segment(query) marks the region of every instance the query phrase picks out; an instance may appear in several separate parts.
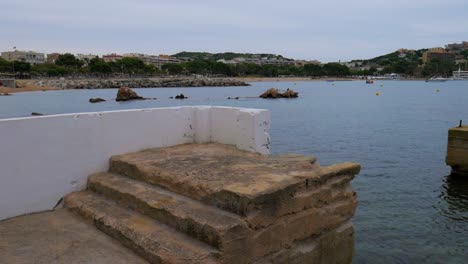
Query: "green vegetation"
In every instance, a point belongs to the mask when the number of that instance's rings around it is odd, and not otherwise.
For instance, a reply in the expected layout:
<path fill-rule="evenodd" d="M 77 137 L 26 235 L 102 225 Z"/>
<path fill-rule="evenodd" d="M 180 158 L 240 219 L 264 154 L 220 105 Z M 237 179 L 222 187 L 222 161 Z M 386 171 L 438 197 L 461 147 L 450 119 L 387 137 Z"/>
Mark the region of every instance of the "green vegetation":
<path fill-rule="evenodd" d="M 457 66 L 453 63 L 448 62 L 434 59 L 429 62 L 425 64 L 422 70 L 422 75 L 427 77 L 432 76 L 438 75 L 445 76 L 451 76 L 453 71 L 457 70 Z"/>
<path fill-rule="evenodd" d="M 263 53 L 258 54 L 244 53 L 236 53 L 232 52 L 218 53 L 196 52 L 186 52 L 184 51 L 171 56 L 178 58 L 185 58 L 191 60 L 207 60 L 216 61 L 222 59 L 227 60 L 231 60 L 235 58 L 263 58 L 274 59 L 272 58 L 291 60 L 279 55 Z"/>
<path fill-rule="evenodd" d="M 50 77 L 55 77 L 73 74 L 97 74 L 101 75 L 116 74 L 154 74 L 161 73 L 161 71 L 153 65 L 144 64 L 144 62 L 137 58 L 123 58 L 115 62 L 111 62 L 107 63 L 98 58 L 94 58 L 89 61 L 88 65 L 85 66 L 85 62 L 80 60 L 70 53 L 69 53 L 59 55 L 58 59 L 52 64 L 48 63 L 44 64 L 32 65 L 26 62 L 19 61 L 9 62 L 0 58 L 0 72 L 9 73 L 17 73 L 15 74 Z"/>
<path fill-rule="evenodd" d="M 180 74 L 221 75 L 234 77 L 241 76 L 256 76 L 275 77 L 283 75 L 286 76 L 308 76 L 312 77 L 323 76 L 345 76 L 350 75 L 350 71 L 348 67 L 337 63 L 328 63 L 323 65 L 311 64 L 306 64 L 305 66 L 283 65 L 259 65 L 251 63 L 227 64 L 210 60 L 196 60 L 177 64 L 166 64 L 162 66 L 162 69 L 168 73 L 173 75 Z"/>
<path fill-rule="evenodd" d="M 362 66 L 371 65 L 375 68 L 376 67 L 384 68 L 378 73 L 382 74 L 391 73 L 395 73 L 418 77 L 429 77 L 437 75 L 446 76 L 451 76 L 453 70 L 455 70 L 459 67 L 453 62 L 441 60 L 433 60 L 425 64 L 422 63 L 422 56 L 424 52 L 429 51 L 426 49 L 422 49 L 418 50 L 406 50 L 403 55 L 398 51 L 370 59 L 369 60 L 355 61 L 353 62 L 362 62 Z M 463 51 L 459 54 L 468 57 L 468 50 Z M 376 70 L 370 71 L 369 74 L 373 74 Z M 358 74 L 357 72 L 352 74 Z"/>
<path fill-rule="evenodd" d="M 58 58 L 55 62 L 55 65 L 71 68 L 80 68 L 83 66 L 84 62 L 80 60 L 73 55 L 69 53 L 65 53 L 58 56 Z"/>
<path fill-rule="evenodd" d="M 233 53 L 181 52 L 172 56 L 179 58 L 184 58 L 187 62 L 175 64 L 164 64 L 160 70 L 153 65 L 149 65 L 137 58 L 126 57 L 114 62 L 106 62 L 96 57 L 88 61 L 80 60 L 70 53 L 60 54 L 54 64 L 31 65 L 20 61 L 10 62 L 0 58 L 0 72 L 9 73 L 15 73 L 24 76 L 37 76 L 52 77 L 76 74 L 103 75 L 123 74 L 134 75 L 152 75 L 156 74 L 187 75 L 193 74 L 229 76 L 233 77 L 242 76 L 257 76 L 272 77 L 285 76 L 318 77 L 327 76 L 331 77 L 360 76 L 394 73 L 419 77 L 428 77 L 436 75 L 449 76 L 459 67 L 453 63 L 441 60 L 433 60 L 423 65 L 421 58 L 426 49 L 420 50 L 406 50 L 393 52 L 367 60 L 354 60 L 351 69 L 339 63 L 313 64 L 307 64 L 300 66 L 285 64 L 265 64 L 261 65 L 248 62 L 244 62 L 233 64 L 227 64 L 217 61 L 222 59 L 227 60 L 232 60 L 236 58 L 253 59 L 265 58 L 286 61 L 290 60 L 280 55 L 268 54 Z M 468 49 L 458 54 L 468 57 Z"/>

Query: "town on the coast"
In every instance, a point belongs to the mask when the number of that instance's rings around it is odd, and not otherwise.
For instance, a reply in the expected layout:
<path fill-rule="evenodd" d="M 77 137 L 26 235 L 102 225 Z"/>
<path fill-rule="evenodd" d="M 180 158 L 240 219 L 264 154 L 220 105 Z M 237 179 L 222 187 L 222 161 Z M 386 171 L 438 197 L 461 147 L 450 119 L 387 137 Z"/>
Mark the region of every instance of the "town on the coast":
<path fill-rule="evenodd" d="M 374 58 L 322 63 L 316 60 L 304 60 L 287 58 L 280 55 L 268 54 L 233 53 L 182 52 L 172 55 L 155 55 L 135 53 L 118 54 L 114 53 L 100 55 L 96 54 L 46 53 L 16 49 L 1 52 L 0 71 L 2 75 L 9 75 L 19 79 L 69 77 L 122 77 L 178 75 L 197 75 L 215 77 L 244 77 L 248 76 L 267 77 L 308 77 L 312 78 L 329 77 L 352 78 L 380 78 L 395 79 L 404 78 L 409 79 L 422 78 L 468 79 L 468 41 L 463 41 L 459 43 L 448 44 L 442 47 L 415 50 L 409 49 L 400 49 L 394 52 Z"/>

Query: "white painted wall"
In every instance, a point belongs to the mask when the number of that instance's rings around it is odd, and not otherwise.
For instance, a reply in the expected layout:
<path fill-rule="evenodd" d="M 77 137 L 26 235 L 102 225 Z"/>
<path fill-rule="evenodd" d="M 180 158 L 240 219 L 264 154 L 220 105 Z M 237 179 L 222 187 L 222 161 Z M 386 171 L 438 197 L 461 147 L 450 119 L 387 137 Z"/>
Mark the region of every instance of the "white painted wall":
<path fill-rule="evenodd" d="M 0 120 L 0 220 L 28 213 L 52 209 L 60 198 L 69 193 L 85 188 L 88 175 L 108 169 L 108 161 L 111 156 L 149 148 L 164 147 L 187 143 L 200 143 L 215 142 L 234 145 L 245 150 L 269 154 L 269 114 L 268 110 L 202 106 L 188 107 L 161 108 L 73 114 L 7 119 Z"/>

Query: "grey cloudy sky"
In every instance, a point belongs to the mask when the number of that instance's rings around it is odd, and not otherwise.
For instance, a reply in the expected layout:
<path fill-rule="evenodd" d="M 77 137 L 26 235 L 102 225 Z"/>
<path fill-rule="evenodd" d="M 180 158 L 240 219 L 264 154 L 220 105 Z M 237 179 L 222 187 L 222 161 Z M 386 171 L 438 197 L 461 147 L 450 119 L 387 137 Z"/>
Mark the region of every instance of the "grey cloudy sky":
<path fill-rule="evenodd" d="M 323 61 L 331 61 L 369 58 L 403 48 L 422 48 L 439 46 L 468 39 L 468 0 L 329 0 L 323 1 L 291 0 L 287 1 L 243 0 L 228 1 L 214 0 L 174 0 L 170 1 L 150 0 L 0 0 L 0 50 L 11 50 L 12 46 L 22 49 L 51 52 L 94 53 L 100 54 L 114 52 L 120 53 L 135 52 L 154 54 L 170 54 L 183 51 L 274 53 L 298 59 L 317 59 Z"/>

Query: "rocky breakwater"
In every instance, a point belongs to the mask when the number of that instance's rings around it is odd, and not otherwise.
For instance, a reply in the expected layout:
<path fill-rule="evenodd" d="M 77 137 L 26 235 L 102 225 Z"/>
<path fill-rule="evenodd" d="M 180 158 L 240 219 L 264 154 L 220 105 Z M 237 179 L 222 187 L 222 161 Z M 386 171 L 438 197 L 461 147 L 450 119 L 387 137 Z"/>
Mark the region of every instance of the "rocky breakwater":
<path fill-rule="evenodd" d="M 46 87 L 55 87 L 63 89 L 93 89 L 116 88 L 122 87 L 137 88 L 173 87 L 209 87 L 240 86 L 248 86 L 249 84 L 241 81 L 225 78 L 203 78 L 181 77 L 179 78 L 141 78 L 119 79 L 86 79 L 82 80 L 78 79 L 66 79 L 36 80 L 28 82 L 25 84 Z"/>

